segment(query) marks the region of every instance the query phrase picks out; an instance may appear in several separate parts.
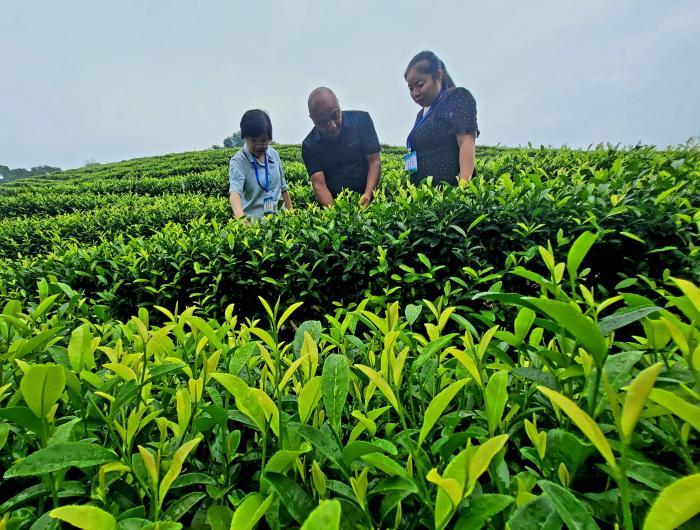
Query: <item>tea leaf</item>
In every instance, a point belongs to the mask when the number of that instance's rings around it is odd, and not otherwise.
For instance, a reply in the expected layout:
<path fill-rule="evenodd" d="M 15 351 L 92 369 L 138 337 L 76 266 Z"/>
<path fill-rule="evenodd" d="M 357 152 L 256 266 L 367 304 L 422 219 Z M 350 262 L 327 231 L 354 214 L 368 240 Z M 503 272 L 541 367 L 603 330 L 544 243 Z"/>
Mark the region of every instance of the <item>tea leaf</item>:
<path fill-rule="evenodd" d="M 602 366 L 604 362 L 608 350 L 606 342 L 601 332 L 593 321 L 589 318 L 583 315 L 579 309 L 567 303 L 555 300 L 528 298 L 527 300 L 564 328 L 593 356 L 598 366 Z"/>
<path fill-rule="evenodd" d="M 683 420 L 691 425 L 696 430 L 700 431 L 700 407 L 687 402 L 675 394 L 666 390 L 655 388 L 649 392 L 649 399 L 664 407 Z"/>
<path fill-rule="evenodd" d="M 546 387 L 538 386 L 538 390 L 547 396 L 553 404 L 562 409 L 593 444 L 598 450 L 610 467 L 617 470 L 617 465 L 610 446 L 607 440 L 598 426 L 595 421 L 576 405 L 573 401 L 559 393 Z"/>
<path fill-rule="evenodd" d="M 570 277 L 573 281 L 577 278 L 578 270 L 583 260 L 596 240 L 598 236 L 588 231 L 586 231 L 579 235 L 572 245 L 567 256 L 567 262 L 566 267 Z"/>
<path fill-rule="evenodd" d="M 377 387 L 384 395 L 395 410 L 400 413 L 400 411 L 397 399 L 395 395 L 384 378 L 378 373 L 371 368 L 360 364 L 353 365 L 365 374 Z"/>
<path fill-rule="evenodd" d="M 280 501 L 298 523 L 303 523 L 312 511 L 315 506 L 311 498 L 301 486 L 291 479 L 283 475 L 276 473 L 268 473 L 266 472 L 263 477 L 263 482 L 268 484 Z"/>
<path fill-rule="evenodd" d="M 643 530 L 671 530 L 677 528 L 700 512 L 700 474 L 694 474 L 680 479 L 663 489 L 650 508 L 644 523 Z"/>
<path fill-rule="evenodd" d="M 265 514 L 271 505 L 274 499 L 274 495 L 265 496 L 259 493 L 252 493 L 245 497 L 245 499 L 239 504 L 234 513 L 231 521 L 230 530 L 253 530 L 258 522 Z"/>
<path fill-rule="evenodd" d="M 663 367 L 663 363 L 657 363 L 640 372 L 629 387 L 622 411 L 621 420 L 621 429 L 623 437 L 629 440 L 646 401 L 659 373 Z"/>
<path fill-rule="evenodd" d="M 159 498 L 161 503 L 162 503 L 169 490 L 171 485 L 180 474 L 184 463 L 190 452 L 198 445 L 201 440 L 201 437 L 197 437 L 184 444 L 175 452 L 168 471 L 161 481 L 159 489 Z"/>
<path fill-rule="evenodd" d="M 260 402 L 243 380 L 236 376 L 228 374 L 215 373 L 210 376 L 221 384 L 235 399 L 236 407 L 244 414 L 249 417 L 256 427 L 262 432 L 265 430 L 266 420 L 265 412 Z"/>
<path fill-rule="evenodd" d="M 63 367 L 56 365 L 33 365 L 21 380 L 20 387 L 23 397 L 28 406 L 37 417 L 44 420 L 50 409 L 60 397 L 64 391 L 66 379 Z"/>
<path fill-rule="evenodd" d="M 92 350 L 91 346 L 92 340 L 92 335 L 88 326 L 84 324 L 77 328 L 72 332 L 68 348 L 68 354 L 71 365 L 75 372 L 80 372 L 84 367 L 88 369 L 94 368 L 94 360 L 91 356 Z"/>
<path fill-rule="evenodd" d="M 537 483 L 546 494 L 560 516 L 569 529 L 594 530 L 599 530 L 598 526 L 595 522 L 591 514 L 584 504 L 569 490 L 555 483 L 545 480 L 541 480 Z"/>
<path fill-rule="evenodd" d="M 50 517 L 64 521 L 75 527 L 86 530 L 116 530 L 117 526 L 117 521 L 112 515 L 94 506 L 85 506 L 69 505 L 51 510 Z"/>
<path fill-rule="evenodd" d="M 403 476 L 406 474 L 406 470 L 399 464 L 396 461 L 385 455 L 380 453 L 371 453 L 360 456 L 360 459 L 364 461 L 390 476 Z"/>
<path fill-rule="evenodd" d="M 482 528 L 487 522 L 491 518 L 501 512 L 513 503 L 515 499 L 509 495 L 489 494 L 484 494 L 476 498 L 470 500 L 469 505 L 461 510 L 462 514 L 455 525 L 455 528 L 472 529 L 476 530 Z"/>
<path fill-rule="evenodd" d="M 489 379 L 484 392 L 484 396 L 489 432 L 493 435 L 500 423 L 508 398 L 507 387 L 508 373 L 504 371 L 499 371 L 492 375 Z"/>
<path fill-rule="evenodd" d="M 96 445 L 78 442 L 68 442 L 70 443 L 59 444 L 33 452 L 23 459 L 17 462 L 5 472 L 4 478 L 8 478 L 28 476 L 36 476 L 72 467 L 85 468 L 117 460 L 117 455 L 112 451 Z"/>
<path fill-rule="evenodd" d="M 265 472 L 284 473 L 294 462 L 298 457 L 310 451 L 311 447 L 307 442 L 303 442 L 307 447 L 300 450 L 280 450 L 275 453 L 265 465 Z"/>
<path fill-rule="evenodd" d="M 418 441 L 418 446 L 422 445 L 430 431 L 454 397 L 467 383 L 468 379 L 463 379 L 453 383 L 438 394 L 433 398 L 428 406 L 424 415 L 423 424 L 421 428 Z"/>
<path fill-rule="evenodd" d="M 286 321 L 292 314 L 297 309 L 304 303 L 302 302 L 298 302 L 291 305 L 282 315 L 277 323 L 277 330 L 279 331 L 282 327 Z"/>
<path fill-rule="evenodd" d="M 509 437 L 505 434 L 494 437 L 488 440 L 476 448 L 471 457 L 469 464 L 467 485 L 465 494 L 470 496 L 479 478 L 488 468 L 492 460 L 501 450 L 505 445 Z"/>
<path fill-rule="evenodd" d="M 339 501 L 335 500 L 322 500 L 319 504 L 309 515 L 301 527 L 301 530 L 339 530 L 341 517 L 341 505 Z"/>
<path fill-rule="evenodd" d="M 350 370 L 348 361 L 344 354 L 332 354 L 327 357 L 323 364 L 321 386 L 323 397 L 324 407 L 329 418 L 331 425 L 336 432 L 339 432 L 342 417 L 342 413 L 345 406 L 350 384 Z"/>
<path fill-rule="evenodd" d="M 321 376 L 316 376 L 308 381 L 299 394 L 297 402 L 298 405 L 299 415 L 301 423 L 306 423 L 321 399 L 322 393 L 321 388 L 322 380 Z"/>

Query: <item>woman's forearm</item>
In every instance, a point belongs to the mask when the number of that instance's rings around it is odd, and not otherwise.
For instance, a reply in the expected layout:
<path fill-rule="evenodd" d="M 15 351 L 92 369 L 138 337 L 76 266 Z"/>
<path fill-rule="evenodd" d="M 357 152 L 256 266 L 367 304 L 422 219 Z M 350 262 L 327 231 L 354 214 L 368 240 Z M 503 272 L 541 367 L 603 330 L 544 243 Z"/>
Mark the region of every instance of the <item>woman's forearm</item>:
<path fill-rule="evenodd" d="M 458 135 L 458 142 L 460 147 L 459 152 L 459 167 L 460 165 L 459 179 L 467 182 L 470 181 L 473 175 L 475 164 L 475 139 L 473 135 L 470 134 Z"/>
<path fill-rule="evenodd" d="M 288 191 L 283 191 L 282 194 L 283 203 L 286 209 L 288 210 L 292 210 L 292 203 L 291 198 Z"/>
<path fill-rule="evenodd" d="M 230 198 L 230 204 L 233 211 L 234 218 L 240 218 L 244 216 L 244 214 L 241 199 L 238 193 L 232 191 L 229 196 Z"/>

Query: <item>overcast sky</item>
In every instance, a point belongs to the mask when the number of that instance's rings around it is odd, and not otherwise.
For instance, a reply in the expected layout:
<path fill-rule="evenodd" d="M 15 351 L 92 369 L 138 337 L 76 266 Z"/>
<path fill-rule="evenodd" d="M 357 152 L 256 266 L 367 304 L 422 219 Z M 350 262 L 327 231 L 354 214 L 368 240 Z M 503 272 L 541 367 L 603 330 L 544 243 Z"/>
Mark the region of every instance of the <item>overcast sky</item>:
<path fill-rule="evenodd" d="M 522 145 L 526 143 L 583 147 L 600 142 L 665 145 L 683 143 L 691 136 L 700 136 L 700 2 L 696 0 L 566 0 L 524 1 L 303 0 L 283 1 L 185 0 L 0 0 L 0 163 L 14 168 L 48 164 L 66 168 L 80 166 L 89 158 L 102 162 L 210 147 L 237 129 L 243 111 L 261 107 L 270 113 L 277 142 L 299 144 L 311 127 L 306 108 L 307 93 L 319 84 L 334 88 L 344 108 L 370 111 L 382 143 L 403 144 L 418 109 L 409 96 L 402 74 L 412 55 L 425 48 L 435 50 L 458 85 L 467 87 L 476 96 L 482 144 Z"/>

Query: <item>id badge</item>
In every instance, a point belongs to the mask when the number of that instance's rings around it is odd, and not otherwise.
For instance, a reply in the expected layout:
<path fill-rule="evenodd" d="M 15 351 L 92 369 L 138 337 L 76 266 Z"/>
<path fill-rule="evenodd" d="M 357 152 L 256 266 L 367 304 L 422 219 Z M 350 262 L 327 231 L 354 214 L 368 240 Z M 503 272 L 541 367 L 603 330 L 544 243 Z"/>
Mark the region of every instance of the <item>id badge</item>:
<path fill-rule="evenodd" d="M 404 158 L 404 166 L 405 170 L 411 173 L 415 173 L 417 170 L 417 156 L 415 151 L 412 151 L 404 155 L 403 160 Z"/>
<path fill-rule="evenodd" d="M 275 203 L 274 199 L 272 195 L 266 195 L 264 198 L 263 207 L 264 205 L 264 214 L 271 214 L 275 212 Z"/>

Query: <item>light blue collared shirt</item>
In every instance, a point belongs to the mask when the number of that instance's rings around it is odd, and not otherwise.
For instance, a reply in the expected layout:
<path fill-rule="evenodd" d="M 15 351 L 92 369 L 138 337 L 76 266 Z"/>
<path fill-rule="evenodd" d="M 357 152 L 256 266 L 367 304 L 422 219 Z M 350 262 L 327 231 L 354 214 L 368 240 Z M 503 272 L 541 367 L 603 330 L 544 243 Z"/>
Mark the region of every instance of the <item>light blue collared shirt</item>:
<path fill-rule="evenodd" d="M 272 197 L 276 212 L 283 192 L 287 191 L 288 189 L 279 155 L 273 147 L 268 147 L 266 153 L 269 176 L 269 192 L 265 191 L 265 164 L 257 160 L 250 152 L 246 144 L 230 159 L 229 178 L 229 193 L 236 192 L 241 197 L 244 214 L 249 217 L 263 218 L 264 212 L 264 197 L 269 193 Z M 253 164 L 257 164 L 258 172 L 257 180 Z"/>

